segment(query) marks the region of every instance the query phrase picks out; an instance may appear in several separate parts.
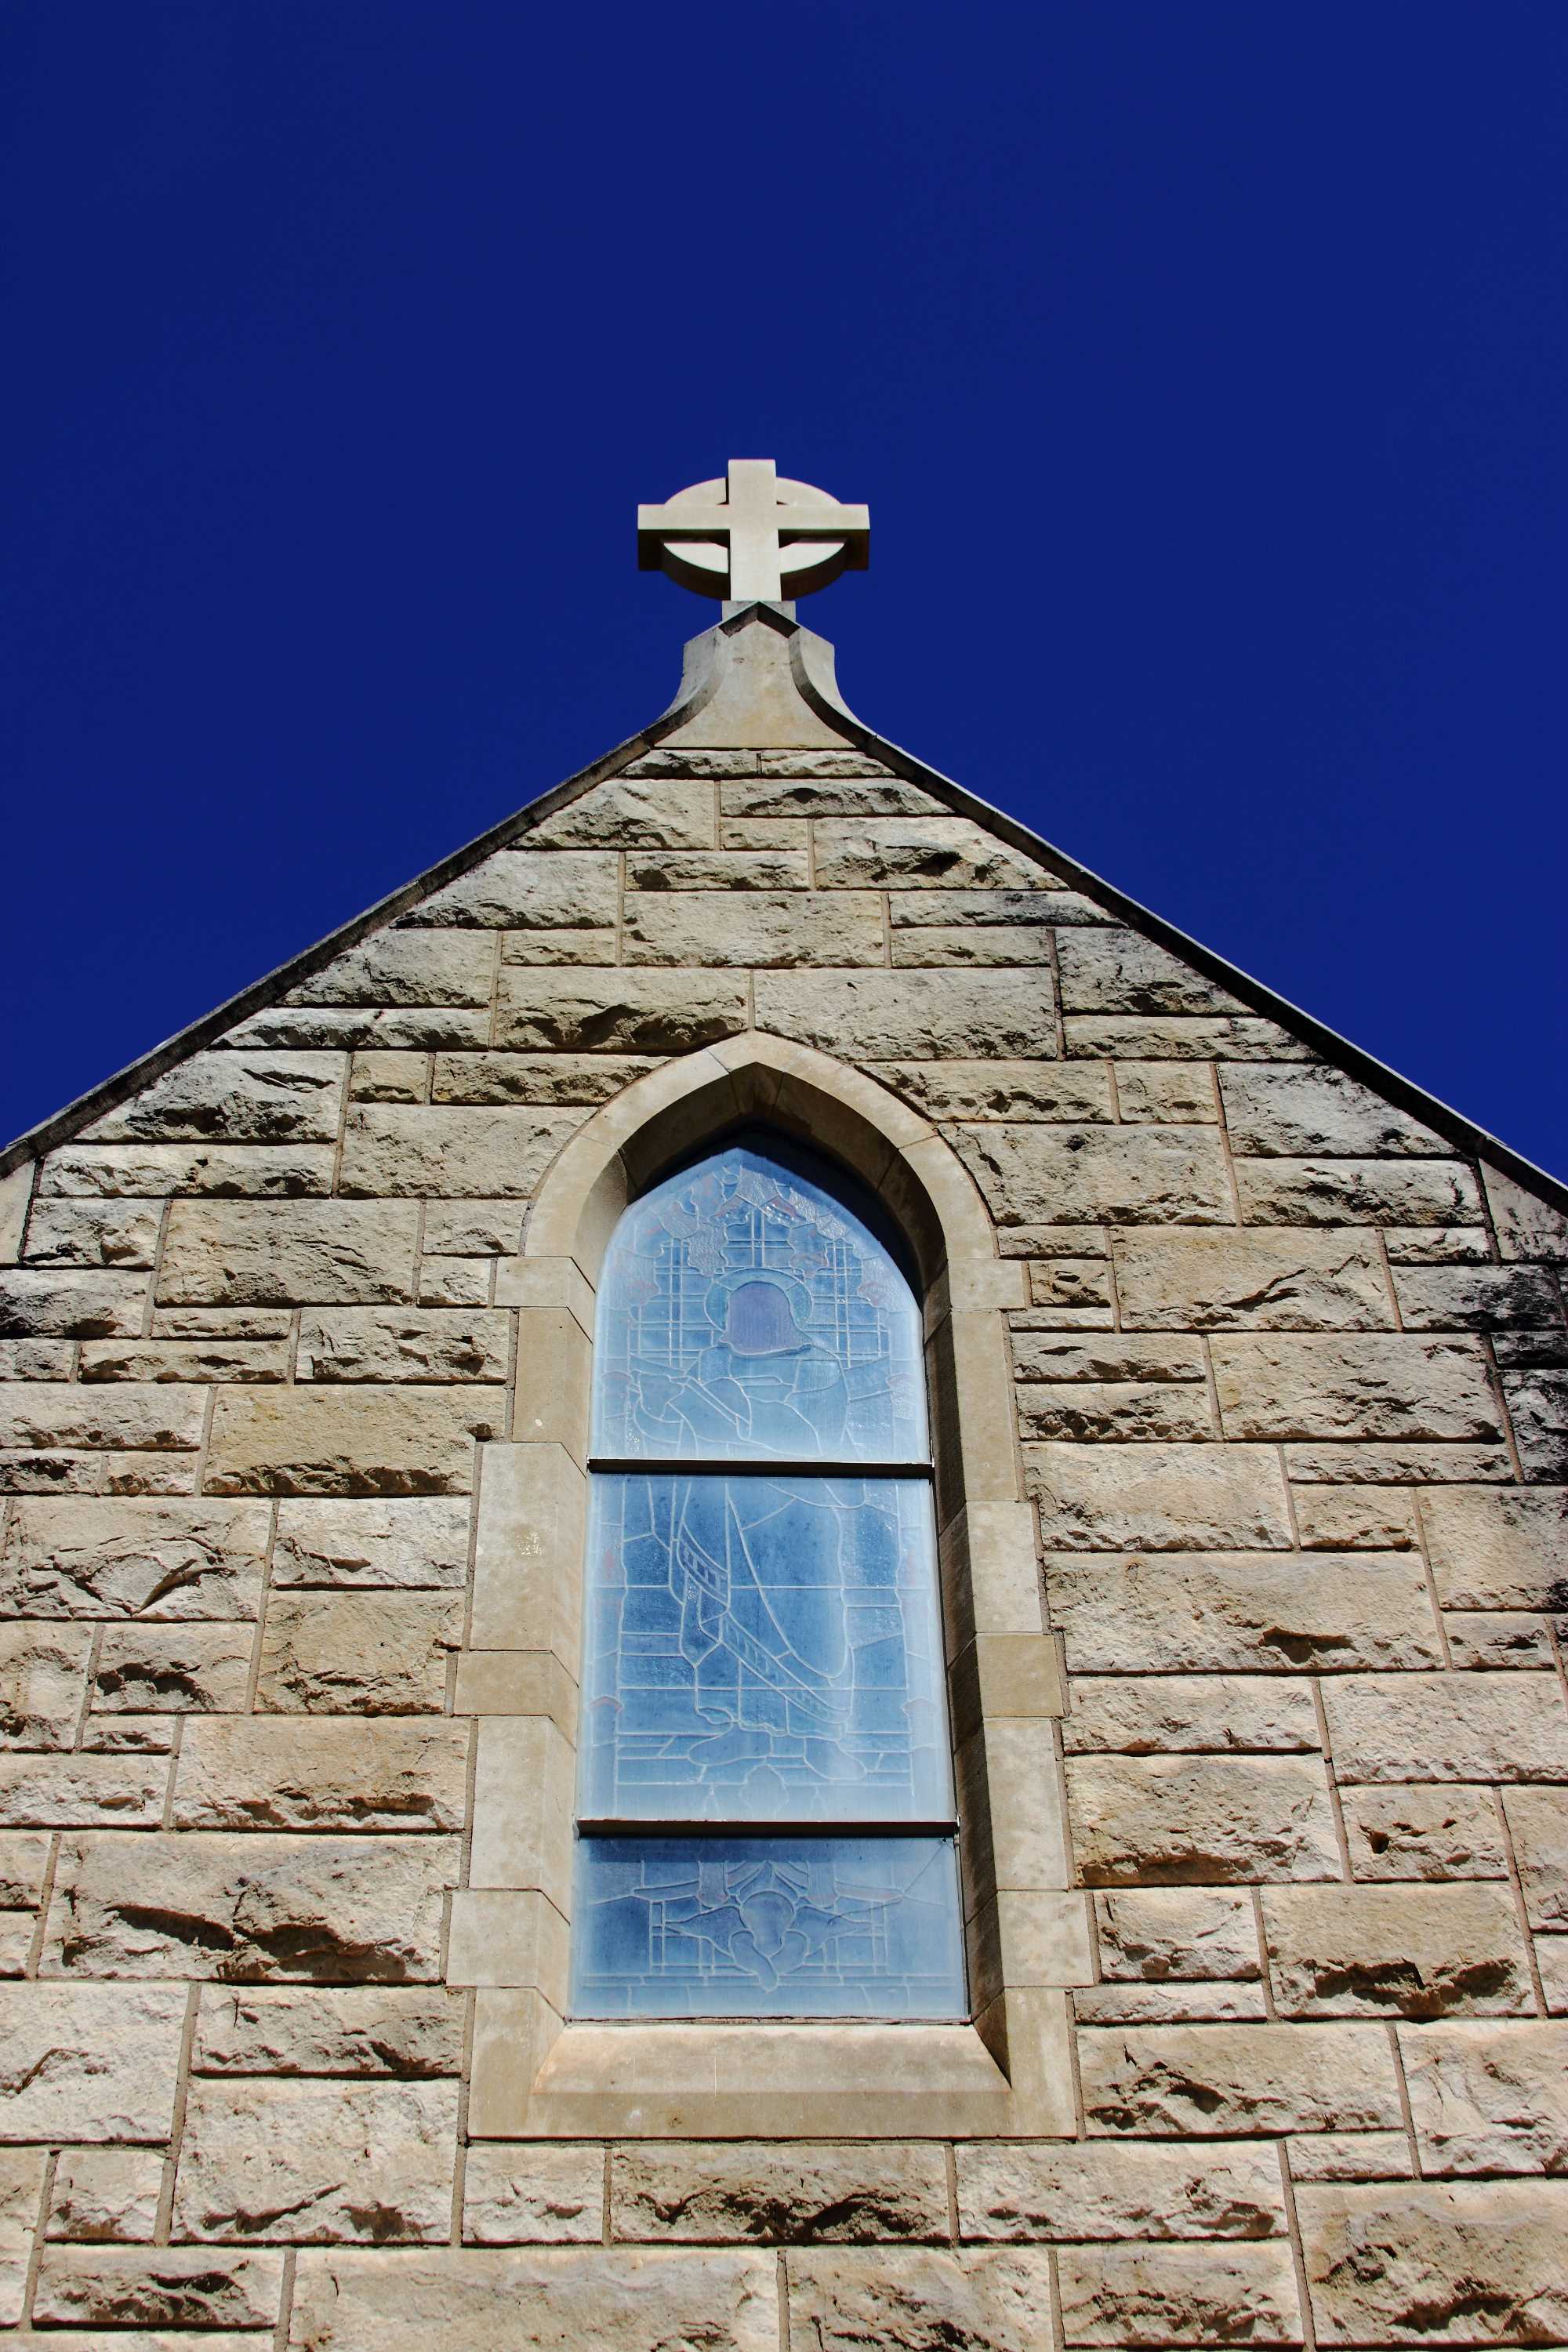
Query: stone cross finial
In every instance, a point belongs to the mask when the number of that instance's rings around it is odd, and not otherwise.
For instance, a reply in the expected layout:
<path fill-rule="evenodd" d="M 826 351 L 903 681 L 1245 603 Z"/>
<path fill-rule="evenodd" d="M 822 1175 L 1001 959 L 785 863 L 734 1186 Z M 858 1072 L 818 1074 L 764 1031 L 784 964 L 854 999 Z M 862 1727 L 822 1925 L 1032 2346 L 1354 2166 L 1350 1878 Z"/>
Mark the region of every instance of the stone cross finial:
<path fill-rule="evenodd" d="M 864 505 L 844 505 L 807 483 L 777 478 L 773 459 L 730 460 L 726 479 L 713 479 L 688 488 L 662 505 L 639 505 L 637 514 L 638 564 L 642 570 L 662 569 L 687 589 L 736 604 L 752 601 L 777 602 L 822 588 L 848 568 L 865 569 L 868 562 L 869 512 Z"/>

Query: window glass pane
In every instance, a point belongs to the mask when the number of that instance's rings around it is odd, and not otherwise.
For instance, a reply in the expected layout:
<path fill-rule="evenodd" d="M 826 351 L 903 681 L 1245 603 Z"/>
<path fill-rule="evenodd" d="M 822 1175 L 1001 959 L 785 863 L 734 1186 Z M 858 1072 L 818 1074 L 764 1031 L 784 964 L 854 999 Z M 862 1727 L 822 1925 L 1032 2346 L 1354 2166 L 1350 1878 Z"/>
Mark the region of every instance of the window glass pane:
<path fill-rule="evenodd" d="M 864 1220 L 768 1146 L 740 1141 L 662 1183 L 626 1212 L 609 1251 L 600 1289 L 595 1452 L 611 1457 L 925 1460 L 927 1443 L 919 1309 L 897 1261 Z"/>
<path fill-rule="evenodd" d="M 671 1820 L 948 1820 L 952 1813 L 931 1492 L 923 1479 L 776 1478 L 603 1475 L 594 1479 L 589 1535 L 582 1811 L 587 1815 Z"/>
<path fill-rule="evenodd" d="M 966 2014 L 953 1843 L 927 1838 L 593 1838 L 579 1841 L 574 1939 L 573 2012 L 579 2017 L 712 2017 L 960 2018 Z"/>

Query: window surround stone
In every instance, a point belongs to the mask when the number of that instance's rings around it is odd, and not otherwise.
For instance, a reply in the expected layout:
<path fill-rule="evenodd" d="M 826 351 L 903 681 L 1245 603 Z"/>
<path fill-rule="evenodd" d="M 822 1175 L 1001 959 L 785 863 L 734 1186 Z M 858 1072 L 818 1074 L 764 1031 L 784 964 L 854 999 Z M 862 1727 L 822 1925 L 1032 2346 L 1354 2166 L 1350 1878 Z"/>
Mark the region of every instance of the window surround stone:
<path fill-rule="evenodd" d="M 468 2130 L 475 2137 L 1069 2137 L 1075 2126 L 1065 1989 L 1091 1980 L 1086 1897 L 1069 1890 L 1052 1718 L 1062 1711 L 1059 1650 L 1043 1622 L 1033 1517 L 1021 1480 L 1004 1309 L 1026 1304 L 1022 1264 L 998 1257 L 991 1222 L 972 1181 L 931 1125 L 874 1081 L 826 1055 L 755 1031 L 669 1061 L 599 1109 L 564 1147 L 540 1188 L 519 1257 L 500 1265 L 496 1301 L 519 1310 L 518 1385 L 510 1438 L 480 1445 L 472 1610 L 456 1685 L 458 1711 L 477 1717 L 471 1844 L 465 1885 L 452 1896 L 447 1981 L 478 1989 Z M 595 1284 L 622 1210 L 676 1159 L 750 1118 L 796 1135 L 845 1163 L 882 1199 L 914 1251 L 924 1297 L 942 1585 L 973 2019 L 968 2024 L 569 2022 L 566 2001 Z"/>

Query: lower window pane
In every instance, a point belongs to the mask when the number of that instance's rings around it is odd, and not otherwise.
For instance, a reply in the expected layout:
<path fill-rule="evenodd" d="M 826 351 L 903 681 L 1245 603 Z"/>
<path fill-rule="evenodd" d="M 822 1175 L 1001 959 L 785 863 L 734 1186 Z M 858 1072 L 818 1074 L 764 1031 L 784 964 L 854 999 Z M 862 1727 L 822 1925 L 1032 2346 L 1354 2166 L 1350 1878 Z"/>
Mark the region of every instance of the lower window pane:
<path fill-rule="evenodd" d="M 954 1841 L 936 1838 L 594 1837 L 578 1841 L 572 2010 L 578 2018 L 959 2018 L 966 2015 Z"/>

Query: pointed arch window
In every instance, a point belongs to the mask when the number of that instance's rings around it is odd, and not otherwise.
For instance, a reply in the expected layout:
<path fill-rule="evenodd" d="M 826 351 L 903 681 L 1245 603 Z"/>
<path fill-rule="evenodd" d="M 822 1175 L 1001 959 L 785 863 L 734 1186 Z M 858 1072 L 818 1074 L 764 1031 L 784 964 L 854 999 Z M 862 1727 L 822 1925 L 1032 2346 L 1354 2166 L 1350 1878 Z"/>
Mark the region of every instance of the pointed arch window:
<path fill-rule="evenodd" d="M 571 1992 L 577 2018 L 958 2018 L 967 2016 L 920 1308 L 898 1237 L 853 1181 L 766 1131 L 748 1131 L 664 1180 L 624 1213 L 599 1283 Z"/>

